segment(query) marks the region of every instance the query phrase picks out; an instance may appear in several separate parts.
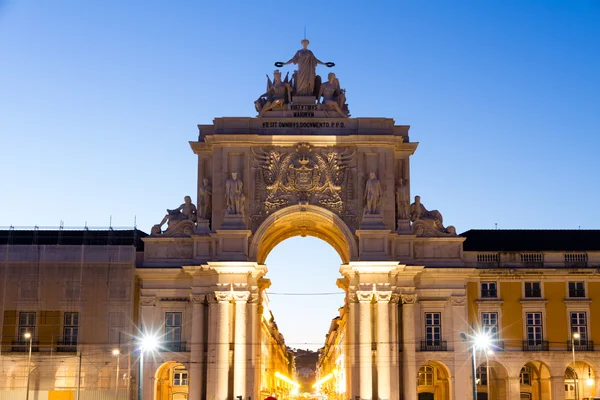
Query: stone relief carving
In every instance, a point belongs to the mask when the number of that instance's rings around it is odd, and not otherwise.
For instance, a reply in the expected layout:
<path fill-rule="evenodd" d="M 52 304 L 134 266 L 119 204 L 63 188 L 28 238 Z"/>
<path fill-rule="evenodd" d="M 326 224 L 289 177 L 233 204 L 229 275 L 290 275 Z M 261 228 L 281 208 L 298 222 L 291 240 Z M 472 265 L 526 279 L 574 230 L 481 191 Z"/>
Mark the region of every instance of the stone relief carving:
<path fill-rule="evenodd" d="M 277 210 L 290 205 L 303 203 L 322 206 L 340 215 L 352 218 L 353 214 L 348 204 L 348 199 L 354 198 L 353 187 L 350 181 L 350 164 L 355 154 L 347 149 L 342 151 L 335 149 L 317 152 L 309 143 L 298 143 L 294 149 L 289 151 L 253 149 L 257 169 L 256 182 L 256 198 L 254 203 L 259 208 L 254 210 L 254 214 L 258 217 L 263 217 Z"/>
<path fill-rule="evenodd" d="M 211 214 L 212 198 L 212 188 L 209 184 L 209 180 L 207 178 L 203 178 L 203 182 L 199 189 L 199 201 L 198 218 L 203 219 L 209 219 Z"/>
<path fill-rule="evenodd" d="M 451 299 L 451 305 L 455 307 L 461 306 L 465 306 L 466 304 L 466 296 L 452 296 Z"/>
<path fill-rule="evenodd" d="M 226 202 L 227 210 L 226 208 L 226 213 L 230 215 L 243 215 L 243 209 L 244 205 L 245 197 L 243 193 L 243 182 L 237 178 L 237 172 L 232 172 L 230 177 L 226 182 L 225 188 Z"/>
<path fill-rule="evenodd" d="M 190 236 L 195 231 L 195 223 L 197 220 L 197 208 L 191 201 L 190 196 L 184 196 L 184 203 L 177 208 L 172 210 L 167 209 L 167 213 L 160 223 L 155 225 L 151 229 L 151 236 L 157 236 L 163 235 L 166 236 Z M 161 230 L 161 226 L 168 222 L 167 228 L 163 233 Z"/>
<path fill-rule="evenodd" d="M 397 219 L 409 219 L 410 217 L 409 189 L 408 180 L 400 178 L 396 186 L 396 191 L 395 193 L 396 197 Z"/>
<path fill-rule="evenodd" d="M 420 196 L 415 196 L 415 202 L 410 205 L 410 219 L 412 223 L 411 229 L 414 235 L 421 236 L 456 236 L 456 229 L 452 226 L 448 226 L 446 229 L 443 225 L 443 218 L 441 214 L 438 210 L 433 210 L 429 211 L 420 203 Z"/>
<path fill-rule="evenodd" d="M 284 105 L 291 102 L 291 93 L 292 87 L 288 79 L 289 73 L 287 74 L 284 81 L 281 80 L 281 72 L 278 70 L 274 70 L 274 78 L 273 83 L 267 75 L 267 89 L 265 93 L 260 96 L 255 102 L 256 111 L 259 113 L 258 117 L 260 117 L 267 111 L 272 110 L 283 109 Z"/>
<path fill-rule="evenodd" d="M 191 294 L 190 297 L 192 303 L 195 304 L 203 304 L 205 300 L 205 295 L 197 294 Z"/>
<path fill-rule="evenodd" d="M 323 100 L 323 108 L 328 109 L 332 109 L 338 112 L 343 117 L 350 117 L 348 106 L 346 103 L 345 89 L 341 89 L 339 82 L 334 72 L 328 74 L 328 81 L 321 85 L 317 98 L 317 103 L 319 104 L 322 97 Z"/>
<path fill-rule="evenodd" d="M 413 305 L 416 303 L 417 299 L 417 295 L 413 293 L 414 294 L 408 294 L 403 293 L 401 296 L 402 304 L 408 304 Z"/>
<path fill-rule="evenodd" d="M 309 42 L 306 38 L 301 41 L 303 48 L 297 51 L 295 55 L 287 62 L 276 62 L 275 67 L 281 67 L 292 63 L 298 66 L 294 74 L 293 81 L 294 94 L 300 96 L 316 96 L 319 91 L 320 78 L 316 74 L 316 66 L 320 64 L 328 67 L 332 67 L 336 64 L 330 62 L 324 63 L 317 59 L 312 52 L 313 51 L 307 49 Z"/>
<path fill-rule="evenodd" d="M 152 307 L 156 305 L 156 297 L 154 296 L 140 296 L 140 305 L 143 306 L 152 306 Z"/>
<path fill-rule="evenodd" d="M 359 302 L 371 302 L 373 298 L 374 292 L 372 291 L 356 291 L 357 298 Z"/>
<path fill-rule="evenodd" d="M 371 214 L 369 215 L 381 214 L 382 192 L 381 186 L 379 181 L 376 176 L 375 172 L 370 172 L 369 177 L 365 185 L 365 192 L 364 199 L 365 201 L 364 214 Z"/>

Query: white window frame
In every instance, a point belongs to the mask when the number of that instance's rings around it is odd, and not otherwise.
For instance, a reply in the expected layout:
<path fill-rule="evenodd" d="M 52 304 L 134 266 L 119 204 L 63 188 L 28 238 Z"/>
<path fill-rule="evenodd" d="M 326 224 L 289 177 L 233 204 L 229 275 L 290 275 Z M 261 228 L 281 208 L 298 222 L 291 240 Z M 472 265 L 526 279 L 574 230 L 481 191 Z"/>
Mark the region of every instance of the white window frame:
<path fill-rule="evenodd" d="M 37 313 L 34 311 L 19 311 L 18 319 L 17 342 L 23 342 L 27 340 L 23 337 L 25 333 L 30 333 L 32 340 L 36 337 L 37 319 Z M 25 324 L 21 324 L 22 320 L 21 321 L 22 316 L 26 318 Z M 29 321 L 29 317 L 33 317 L 33 321 Z"/>
<path fill-rule="evenodd" d="M 484 330 L 484 314 L 496 314 L 496 330 L 492 338 L 495 341 L 500 340 L 500 316 L 501 312 L 494 310 L 493 311 L 487 310 L 480 310 L 480 325 L 483 332 Z"/>
<path fill-rule="evenodd" d="M 423 338 L 427 345 L 440 346 L 443 341 L 443 320 L 444 312 L 437 310 L 427 310 L 423 312 Z M 439 326 L 439 344 L 435 345 L 435 338 L 432 341 L 430 345 L 427 336 L 427 326 Z M 439 314 L 439 325 L 427 325 L 427 314 Z"/>
<path fill-rule="evenodd" d="M 75 346 L 79 343 L 80 331 L 80 313 L 77 311 L 68 311 L 63 313 L 63 333 L 62 331 L 63 343 L 65 345 L 70 345 Z M 66 334 L 69 329 L 72 333 L 68 336 L 75 339 L 68 342 L 67 344 L 67 336 Z M 72 317 L 76 317 L 77 319 L 77 324 L 72 323 L 74 322 Z M 67 321 L 68 316 L 70 316 L 72 320 Z M 76 331 L 76 335 L 73 335 L 72 331 Z M 69 322 L 69 324 L 66 323 Z"/>
<path fill-rule="evenodd" d="M 572 298 L 564 301 L 566 308 L 566 321 L 568 321 L 568 340 L 571 341 L 572 339 L 571 321 L 570 318 L 571 312 L 585 312 L 587 320 L 587 333 L 588 341 L 592 340 L 591 319 L 590 321 L 591 315 L 590 308 L 591 300 L 584 298 Z"/>
<path fill-rule="evenodd" d="M 546 337 L 546 320 L 545 311 L 539 310 L 535 310 L 531 309 L 524 312 L 524 321 L 523 319 L 524 327 L 524 339 L 529 345 L 528 328 L 527 319 L 527 314 L 532 313 L 540 313 L 541 324 L 539 325 L 542 329 L 540 342 L 544 342 Z M 539 326 L 537 325 L 530 325 L 533 326 Z"/>

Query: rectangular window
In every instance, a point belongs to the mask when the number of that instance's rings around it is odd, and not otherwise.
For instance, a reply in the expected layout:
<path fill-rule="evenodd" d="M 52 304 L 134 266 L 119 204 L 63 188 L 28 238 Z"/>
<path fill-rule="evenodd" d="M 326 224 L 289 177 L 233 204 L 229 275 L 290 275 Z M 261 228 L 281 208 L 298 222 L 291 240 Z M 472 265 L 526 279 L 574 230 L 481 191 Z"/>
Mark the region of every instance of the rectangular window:
<path fill-rule="evenodd" d="M 484 333 L 489 335 L 492 340 L 498 340 L 498 312 L 486 312 L 482 314 L 482 328 Z"/>
<path fill-rule="evenodd" d="M 183 370 L 176 370 L 178 369 L 174 370 L 173 379 L 173 386 L 187 386 L 188 384 L 188 375 L 187 371 Z"/>
<path fill-rule="evenodd" d="M 581 298 L 585 297 L 585 291 L 584 282 L 570 282 L 568 283 L 569 293 L 569 297 L 576 298 Z"/>
<path fill-rule="evenodd" d="M 527 339 L 528 345 L 541 345 L 543 340 L 542 319 L 542 313 L 538 312 L 527 312 L 526 315 L 526 323 Z"/>
<path fill-rule="evenodd" d="M 425 313 L 425 324 L 426 344 L 429 346 L 437 346 L 441 345 L 441 313 Z"/>
<path fill-rule="evenodd" d="M 578 345 L 587 343 L 587 335 L 586 312 L 570 312 L 571 334 L 579 333 L 579 339 L 574 339 L 574 344 Z"/>
<path fill-rule="evenodd" d="M 540 298 L 542 297 L 541 292 L 541 283 L 539 282 L 525 282 L 525 297 L 528 298 Z"/>
<path fill-rule="evenodd" d="M 487 384 L 487 369 L 485 365 L 477 368 L 477 385 L 486 386 Z"/>
<path fill-rule="evenodd" d="M 497 287 L 496 282 L 482 282 L 481 285 L 481 297 L 484 298 L 497 298 Z"/>
<path fill-rule="evenodd" d="M 23 343 L 27 340 L 24 337 L 25 333 L 30 333 L 32 336 L 32 338 L 35 337 L 36 316 L 36 312 L 20 312 L 19 314 L 18 341 Z"/>
<path fill-rule="evenodd" d="M 66 345 L 76 346 L 78 342 L 78 328 L 79 312 L 64 312 L 63 337 L 63 344 Z"/>
<path fill-rule="evenodd" d="M 420 368 L 418 374 L 418 385 L 421 386 L 433 386 L 433 373 L 434 375 L 433 367 L 427 365 Z"/>
<path fill-rule="evenodd" d="M 125 325 L 125 314 L 122 312 L 110 312 L 109 315 L 109 344 L 120 344 L 124 340 L 126 340 L 125 337 L 121 338 L 121 332 L 124 331 Z"/>
<path fill-rule="evenodd" d="M 182 318 L 182 312 L 166 312 L 165 315 L 165 336 L 164 341 L 167 343 L 177 343 L 181 342 Z"/>

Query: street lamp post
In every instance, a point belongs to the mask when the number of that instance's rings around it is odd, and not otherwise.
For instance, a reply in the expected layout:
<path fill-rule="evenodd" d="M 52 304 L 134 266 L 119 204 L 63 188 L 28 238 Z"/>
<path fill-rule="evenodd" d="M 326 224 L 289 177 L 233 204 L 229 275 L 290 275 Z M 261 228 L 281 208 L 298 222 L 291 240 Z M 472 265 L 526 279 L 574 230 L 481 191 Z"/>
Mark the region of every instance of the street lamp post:
<path fill-rule="evenodd" d="M 27 374 L 26 395 L 26 400 L 29 400 L 30 377 L 31 367 L 30 369 L 32 350 L 32 336 L 30 332 L 26 332 L 24 335 L 25 339 L 29 340 L 28 358 L 27 367 Z"/>
<path fill-rule="evenodd" d="M 575 340 L 577 340 L 580 338 L 580 334 L 576 332 L 572 334 L 571 341 L 572 347 L 573 369 L 574 388 L 575 390 L 575 400 L 579 400 L 578 379 L 577 380 L 576 366 L 575 361 L 576 363 L 575 354 Z"/>
<path fill-rule="evenodd" d="M 116 356 L 117 358 L 116 372 L 115 391 L 115 400 L 119 399 L 118 398 L 119 380 L 120 355 L 120 350 L 118 349 L 113 349 L 112 354 Z"/>
<path fill-rule="evenodd" d="M 138 392 L 138 400 L 143 400 L 143 379 L 144 357 L 144 353 L 154 351 L 159 345 L 158 337 L 152 334 L 145 333 L 141 338 L 140 345 L 140 364 L 139 369 Z"/>
<path fill-rule="evenodd" d="M 472 363 L 473 385 L 473 400 L 477 400 L 477 393 L 476 370 L 476 350 L 483 350 L 486 354 L 486 358 L 491 342 L 491 336 L 486 332 L 481 333 L 477 333 L 474 337 L 472 348 Z M 488 397 L 489 395 L 489 384 L 488 386 Z M 489 383 L 489 376 L 487 376 L 488 381 Z M 488 364 L 486 362 L 486 369 Z"/>

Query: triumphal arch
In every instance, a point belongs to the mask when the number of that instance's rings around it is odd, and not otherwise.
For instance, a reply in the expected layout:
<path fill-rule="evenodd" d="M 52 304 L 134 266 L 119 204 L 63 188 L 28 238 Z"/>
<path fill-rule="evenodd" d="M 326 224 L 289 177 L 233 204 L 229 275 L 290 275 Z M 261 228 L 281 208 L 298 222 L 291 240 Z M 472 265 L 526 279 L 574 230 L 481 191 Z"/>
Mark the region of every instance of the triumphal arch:
<path fill-rule="evenodd" d="M 198 189 L 195 204 L 189 196 L 152 228 L 152 236 L 146 239 L 143 268 L 137 268 L 140 281 L 140 315 L 145 330 L 165 329 L 165 313 L 181 309 L 184 329 L 167 331 L 166 343 L 185 342 L 159 361 L 147 361 L 144 367 L 144 399 L 160 399 L 161 362 L 178 363 L 189 372 L 187 395 L 190 400 L 208 399 L 259 398 L 269 394 L 288 395 L 279 390 L 286 382 L 272 383 L 273 372 L 293 380 L 289 365 L 271 360 L 270 345 L 284 345 L 280 334 L 270 323 L 264 292 L 270 283 L 265 277 L 267 255 L 278 243 L 290 237 L 311 235 L 327 241 L 340 255 L 342 262 L 338 284 L 346 292 L 341 340 L 335 362 L 337 373 L 344 378 L 338 389 L 338 399 L 417 399 L 418 372 L 423 365 L 438 365 L 440 382 L 436 398 L 467 399 L 470 372 L 466 347 L 459 335 L 468 330 L 462 244 L 453 227 L 445 225 L 440 211 L 426 209 L 418 196 L 411 198 L 410 159 L 419 145 L 409 136 L 409 126 L 396 124 L 392 118 L 351 118 L 346 95 L 332 62 L 322 63 L 308 48 L 305 40 L 302 48 L 287 62 L 276 62 L 277 68 L 267 82 L 267 91 L 254 100 L 257 116 L 215 118 L 212 124 L 200 125 L 198 139 L 189 143 L 198 160 Z M 434 323 L 423 326 L 424 313 L 443 310 L 446 341 L 442 341 Z"/>

